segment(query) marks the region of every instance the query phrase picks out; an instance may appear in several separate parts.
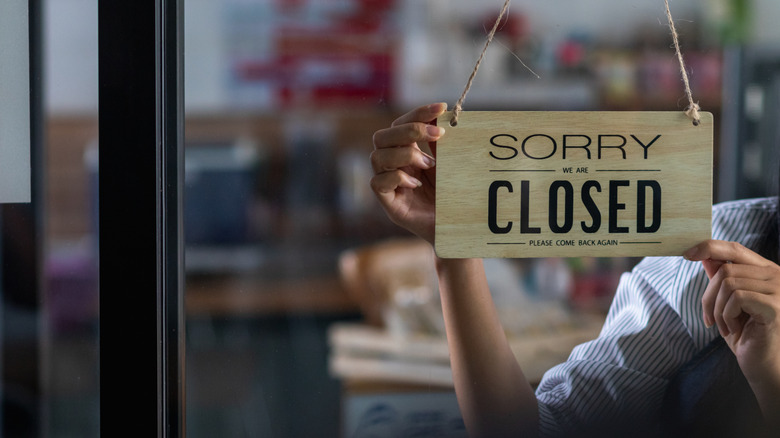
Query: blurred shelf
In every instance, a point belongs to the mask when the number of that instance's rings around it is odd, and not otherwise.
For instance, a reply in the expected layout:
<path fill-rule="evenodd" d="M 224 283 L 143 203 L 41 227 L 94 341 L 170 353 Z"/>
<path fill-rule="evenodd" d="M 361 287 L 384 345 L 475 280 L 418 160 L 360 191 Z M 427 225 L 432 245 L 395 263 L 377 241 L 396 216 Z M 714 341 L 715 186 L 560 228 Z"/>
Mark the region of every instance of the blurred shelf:
<path fill-rule="evenodd" d="M 256 270 L 266 261 L 268 254 L 261 248 L 252 245 L 225 247 L 215 246 L 205 246 L 187 245 L 185 249 L 186 271 L 189 274 L 203 274 L 227 272 L 238 273 L 244 273 Z"/>
<path fill-rule="evenodd" d="M 334 276 L 317 276 L 309 278 L 268 280 L 257 276 L 199 276 L 188 279 L 185 296 L 185 311 L 188 318 L 207 317 L 242 317 L 275 316 L 289 314 L 332 314 L 357 312 L 358 308 L 344 290 L 338 277 Z"/>
<path fill-rule="evenodd" d="M 465 110 L 478 110 L 482 109 L 499 110 L 526 110 L 533 109 L 556 110 L 577 110 L 596 109 L 599 102 L 599 91 L 594 81 L 587 78 L 573 78 L 552 80 L 540 79 L 517 80 L 498 85 L 475 82 L 469 93 L 464 105 Z M 463 84 L 444 83 L 429 87 L 416 87 L 405 90 L 399 98 L 399 105 L 404 108 L 410 108 L 434 102 L 449 102 L 454 103 L 453 98 L 457 99 L 457 95 L 453 96 L 453 90 L 462 90 Z"/>

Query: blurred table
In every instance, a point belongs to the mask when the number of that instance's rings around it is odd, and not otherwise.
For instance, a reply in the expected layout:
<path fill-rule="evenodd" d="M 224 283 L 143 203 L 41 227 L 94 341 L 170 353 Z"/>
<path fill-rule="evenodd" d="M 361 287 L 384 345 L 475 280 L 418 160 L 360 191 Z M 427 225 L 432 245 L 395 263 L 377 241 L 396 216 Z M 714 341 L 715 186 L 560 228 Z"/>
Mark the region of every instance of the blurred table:
<path fill-rule="evenodd" d="M 329 329 L 330 357 L 330 371 L 335 377 L 348 381 L 373 381 L 446 387 L 453 387 L 447 342 L 444 337 L 424 334 L 417 334 L 406 336 L 395 336 L 381 328 L 352 323 L 337 323 Z M 573 347 L 597 337 L 604 322 L 603 316 L 589 315 L 580 318 L 570 327 L 532 333 L 521 336 L 509 336 L 510 346 L 529 381 L 534 385 L 538 384 L 545 372 L 550 368 L 566 360 Z"/>
<path fill-rule="evenodd" d="M 329 364 L 330 374 L 342 381 L 342 437 L 369 437 L 414 436 L 422 438 L 467 438 L 455 395 L 447 343 L 443 336 L 416 334 L 404 336 L 393 335 L 384 329 L 356 323 L 336 323 L 329 328 L 328 337 L 330 347 Z M 573 347 L 598 336 L 604 321 L 603 315 L 576 317 L 570 326 L 518 336 L 510 336 L 510 345 L 526 376 L 534 387 L 538 385 L 544 373 L 550 368 L 567 359 Z"/>

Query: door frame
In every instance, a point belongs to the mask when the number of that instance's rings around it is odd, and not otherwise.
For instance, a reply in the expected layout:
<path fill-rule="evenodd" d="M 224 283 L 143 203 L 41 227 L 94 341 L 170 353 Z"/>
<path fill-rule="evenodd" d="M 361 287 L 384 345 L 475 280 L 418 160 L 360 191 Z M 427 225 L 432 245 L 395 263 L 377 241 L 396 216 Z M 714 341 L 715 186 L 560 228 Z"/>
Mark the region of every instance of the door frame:
<path fill-rule="evenodd" d="M 99 128 L 100 388 L 101 435 L 109 436 L 121 429 L 130 436 L 184 437 L 184 349 L 182 211 L 183 171 L 183 0 L 156 0 L 152 1 L 100 1 L 98 7 Z"/>

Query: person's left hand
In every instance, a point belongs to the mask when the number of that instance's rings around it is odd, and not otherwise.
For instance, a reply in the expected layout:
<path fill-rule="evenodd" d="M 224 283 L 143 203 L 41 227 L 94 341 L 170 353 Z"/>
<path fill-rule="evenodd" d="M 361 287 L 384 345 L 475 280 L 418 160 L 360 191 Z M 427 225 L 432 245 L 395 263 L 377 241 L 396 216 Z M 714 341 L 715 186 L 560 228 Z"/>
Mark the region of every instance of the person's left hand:
<path fill-rule="evenodd" d="M 717 324 L 718 330 L 734 353 L 745 376 L 761 402 L 761 391 L 768 390 L 772 392 L 770 397 L 776 404 L 780 398 L 780 365 L 780 266 L 737 243 L 714 240 L 708 240 L 686 251 L 684 257 L 689 260 L 701 261 L 710 281 L 702 297 L 703 317 L 706 326 Z"/>

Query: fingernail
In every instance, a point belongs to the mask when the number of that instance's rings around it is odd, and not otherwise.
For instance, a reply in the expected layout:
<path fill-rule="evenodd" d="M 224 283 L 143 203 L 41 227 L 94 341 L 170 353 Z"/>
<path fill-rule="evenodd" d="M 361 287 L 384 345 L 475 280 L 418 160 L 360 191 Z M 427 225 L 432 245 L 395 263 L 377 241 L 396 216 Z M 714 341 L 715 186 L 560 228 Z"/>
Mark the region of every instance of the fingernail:
<path fill-rule="evenodd" d="M 683 257 L 687 260 L 695 260 L 695 258 L 698 254 L 698 247 L 694 247 L 689 249 L 683 253 Z"/>
<path fill-rule="evenodd" d="M 422 182 L 419 179 L 412 177 L 412 181 L 417 187 L 421 187 L 422 186 Z"/>
<path fill-rule="evenodd" d="M 448 105 L 444 102 L 439 102 L 441 103 L 436 103 L 429 105 L 428 109 L 432 112 L 442 112 L 446 110 L 447 106 Z"/>
<path fill-rule="evenodd" d="M 426 154 L 423 154 L 423 160 L 425 164 L 428 168 L 434 167 L 436 163 L 434 158 Z"/>
<path fill-rule="evenodd" d="M 437 126 L 432 125 L 428 125 L 427 128 L 427 133 L 433 138 L 437 138 L 441 137 L 444 133 L 446 131 L 442 128 Z"/>

